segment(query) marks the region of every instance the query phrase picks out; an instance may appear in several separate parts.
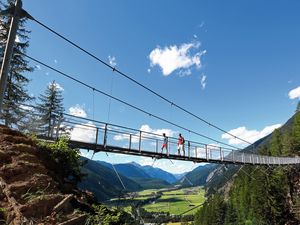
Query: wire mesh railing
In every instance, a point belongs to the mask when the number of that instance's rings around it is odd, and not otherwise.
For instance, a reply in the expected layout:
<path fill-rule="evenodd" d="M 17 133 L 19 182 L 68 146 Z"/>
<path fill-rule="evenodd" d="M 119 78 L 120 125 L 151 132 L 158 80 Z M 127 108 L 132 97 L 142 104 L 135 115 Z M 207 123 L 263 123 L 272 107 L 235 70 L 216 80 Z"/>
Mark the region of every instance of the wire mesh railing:
<path fill-rule="evenodd" d="M 146 131 L 134 129 L 122 126 L 91 120 L 70 115 L 64 113 L 64 121 L 60 123 L 60 126 L 64 127 L 65 132 L 51 132 L 59 135 L 65 134 L 63 133 L 68 132 L 71 141 L 81 142 L 98 145 L 104 148 L 108 147 L 113 148 L 123 149 L 125 154 L 130 154 L 130 151 L 152 153 L 160 156 L 166 158 L 171 155 L 187 160 L 194 161 L 200 160 L 208 162 L 221 163 L 252 164 L 255 165 L 283 165 L 296 164 L 300 163 L 300 157 L 278 157 L 254 154 L 235 150 L 225 147 L 186 140 L 183 149 L 184 151 L 178 151 L 178 145 L 177 138 L 173 137 L 168 137 L 167 149 L 162 149 L 164 138 L 162 134 L 152 133 Z M 57 127 L 56 128 L 52 128 L 52 130 L 58 130 L 61 128 Z M 53 124 L 59 124 L 58 122 Z"/>
<path fill-rule="evenodd" d="M 140 130 L 118 125 L 98 121 L 63 113 L 58 113 L 54 112 L 48 117 L 47 130 L 36 127 L 40 124 L 37 121 L 37 126 L 32 126 L 37 130 L 43 130 L 43 133 L 39 133 L 39 137 L 47 139 L 55 139 L 66 134 L 73 143 L 82 143 L 95 146 L 95 152 L 100 150 L 107 151 L 115 148 L 118 149 L 118 153 L 129 154 L 141 153 L 139 155 L 163 158 L 170 158 L 198 162 L 228 163 L 262 165 L 287 165 L 300 163 L 300 157 L 279 157 L 255 154 L 237 150 L 226 147 L 198 142 L 190 140 L 185 141 L 182 151 L 178 151 L 178 142 L 176 137 L 167 137 L 167 148 L 162 149 L 164 138 L 163 134 L 159 133 L 152 133 L 145 130 Z M 43 117 L 39 115 L 37 106 L 30 106 L 30 109 L 26 112 L 37 120 Z M 30 105 L 23 105 L 28 107 Z M 88 145 L 81 145 L 84 147 Z"/>

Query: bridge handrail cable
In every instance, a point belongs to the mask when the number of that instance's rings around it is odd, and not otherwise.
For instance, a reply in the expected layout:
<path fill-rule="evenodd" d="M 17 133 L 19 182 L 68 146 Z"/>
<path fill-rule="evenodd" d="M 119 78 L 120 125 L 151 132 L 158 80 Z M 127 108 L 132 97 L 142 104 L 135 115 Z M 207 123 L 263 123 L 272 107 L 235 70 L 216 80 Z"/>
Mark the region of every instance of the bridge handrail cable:
<path fill-rule="evenodd" d="M 219 141 L 213 138 L 211 138 L 198 132 L 189 129 L 161 117 L 151 113 L 145 110 L 131 104 L 125 101 L 111 95 L 98 89 L 91 86 L 63 72 L 36 59 L 23 53 L 19 53 L 30 59 L 54 71 L 61 75 L 81 84 L 90 89 L 117 101 L 134 109 L 152 117 L 181 129 L 186 131 L 188 132 L 215 142 L 219 144 L 240 150 L 238 147 Z"/>
<path fill-rule="evenodd" d="M 69 117 L 73 119 L 77 119 L 82 120 L 87 122 L 91 122 L 95 123 L 95 127 L 88 124 L 84 124 L 83 125 L 81 121 L 76 120 L 74 124 L 91 128 L 96 128 L 103 129 L 104 126 L 107 125 L 111 127 L 115 127 L 135 132 L 139 132 L 141 131 L 146 134 L 163 138 L 163 136 L 162 135 L 144 131 L 137 129 L 124 126 L 111 123 L 109 123 L 93 119 L 78 116 L 69 114 L 64 112 L 56 112 L 54 111 L 51 113 L 55 116 L 59 117 L 61 113 L 62 114 L 68 118 Z M 190 142 L 192 144 L 196 144 L 205 146 L 205 145 L 209 146 L 213 148 L 219 148 L 220 146 L 215 145 L 206 143 L 188 140 L 186 140 L 186 143 Z M 36 109 L 42 109 L 42 107 L 37 106 L 23 103 L 19 103 L 19 105 L 30 107 Z M 173 140 L 176 142 L 178 138 L 173 137 L 169 137 L 167 138 Z M 232 148 L 222 147 L 222 149 L 229 150 L 236 150 Z M 33 115 L 40 116 L 40 114 L 32 112 L 29 112 Z M 128 133 L 129 136 L 131 134 L 134 135 L 134 133 Z"/>
<path fill-rule="evenodd" d="M 48 26 L 31 16 L 30 19 L 34 21 L 49 31 L 67 42 L 73 46 L 77 48 L 88 55 L 104 65 L 109 68 L 141 87 L 145 89 L 156 96 L 186 113 L 203 122 L 212 127 L 229 135 L 233 137 L 251 145 L 252 143 L 235 135 L 232 134 L 224 129 L 220 128 L 220 127 L 213 124 L 191 112 L 186 109 L 163 96 L 157 92 L 149 88 L 136 80 L 132 78 L 128 75 L 107 63 L 106 62 L 90 52 L 64 36 Z"/>

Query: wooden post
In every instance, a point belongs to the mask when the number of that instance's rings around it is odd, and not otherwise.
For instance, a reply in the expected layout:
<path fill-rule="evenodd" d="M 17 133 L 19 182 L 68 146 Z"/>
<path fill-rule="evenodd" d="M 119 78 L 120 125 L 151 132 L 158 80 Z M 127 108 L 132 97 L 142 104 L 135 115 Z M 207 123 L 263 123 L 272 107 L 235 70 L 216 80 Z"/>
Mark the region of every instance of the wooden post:
<path fill-rule="evenodd" d="M 1 114 L 4 95 L 6 88 L 8 73 L 10 68 L 10 64 L 13 52 L 13 47 L 15 42 L 20 16 L 20 14 L 22 10 L 22 1 L 20 0 L 16 0 L 15 6 L 14 9 L 14 13 L 11 21 L 10 28 L 4 54 L 0 73 L 0 114 Z"/>

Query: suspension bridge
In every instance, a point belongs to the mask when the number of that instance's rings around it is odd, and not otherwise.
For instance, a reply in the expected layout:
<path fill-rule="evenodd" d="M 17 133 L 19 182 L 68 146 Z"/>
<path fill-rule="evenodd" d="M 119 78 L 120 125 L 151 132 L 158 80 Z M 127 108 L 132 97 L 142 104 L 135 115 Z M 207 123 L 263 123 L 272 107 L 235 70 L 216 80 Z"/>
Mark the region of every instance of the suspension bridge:
<path fill-rule="evenodd" d="M 165 159 L 189 161 L 196 163 L 202 162 L 224 164 L 251 165 L 275 165 L 280 166 L 298 164 L 300 163 L 300 157 L 275 157 L 250 153 L 243 151 L 215 145 L 202 143 L 190 140 L 185 140 L 184 151 L 179 153 L 177 149 L 178 143 L 176 137 L 168 137 L 168 145 L 167 149 L 162 150 L 163 140 L 163 135 L 103 122 L 89 119 L 68 114 L 64 114 L 63 122 L 58 119 L 53 121 L 51 128 L 47 135 L 38 136 L 40 139 L 53 140 L 67 134 L 70 138 L 69 143 L 73 148 L 85 149 L 94 151 L 94 154 L 100 152 L 107 152 L 130 155 L 149 157 L 157 159 Z M 64 129 L 64 132 L 59 131 Z"/>
<path fill-rule="evenodd" d="M 115 153 L 151 157 L 158 159 L 170 159 L 197 162 L 206 162 L 226 164 L 259 165 L 291 165 L 300 163 L 300 157 L 279 157 L 267 156 L 249 153 L 241 150 L 237 150 L 229 147 L 234 147 L 216 140 L 198 132 L 189 129 L 149 112 L 121 99 L 117 98 L 79 80 L 39 60 L 20 52 L 19 54 L 24 56 L 31 60 L 44 66 L 59 74 L 92 90 L 97 92 L 134 109 L 176 127 L 188 132 L 216 142 L 228 147 L 202 143 L 191 140 L 186 140 L 184 148 L 185 152 L 180 155 L 177 151 L 177 139 L 173 137 L 168 137 L 168 146 L 167 150 L 162 151 L 161 148 L 163 140 L 162 134 L 152 133 L 122 126 L 88 119 L 65 114 L 63 121 L 58 120 L 52 121 L 52 127 L 48 134 L 39 137 L 43 139 L 55 139 L 62 135 L 61 128 L 69 131 L 70 139 L 70 145 L 77 148 L 92 150 L 96 153 L 99 152 L 113 152 Z M 1 71 L 1 76 L 0 111 L 5 88 L 9 65 L 12 54 L 18 23 L 19 17 L 26 17 L 40 25 L 52 33 L 87 55 L 111 69 L 118 74 L 128 79 L 134 83 L 172 106 L 210 126 L 248 144 L 252 144 L 240 138 L 213 124 L 189 111 L 130 77 L 130 76 L 110 65 L 91 53 L 36 19 L 22 9 L 21 0 L 17 0 L 14 8 L 1 12 L 1 14 L 8 13 L 12 14 L 12 21 L 9 35 L 4 55 Z M 76 131 L 86 135 L 76 136 Z"/>

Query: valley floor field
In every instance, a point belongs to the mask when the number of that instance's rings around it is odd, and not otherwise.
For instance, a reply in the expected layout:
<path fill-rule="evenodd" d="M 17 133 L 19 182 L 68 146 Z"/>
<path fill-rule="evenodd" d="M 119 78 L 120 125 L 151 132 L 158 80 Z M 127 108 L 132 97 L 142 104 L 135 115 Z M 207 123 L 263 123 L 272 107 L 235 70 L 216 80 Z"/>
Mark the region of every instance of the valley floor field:
<path fill-rule="evenodd" d="M 151 212 L 167 212 L 173 215 L 179 215 L 185 213 L 185 215 L 191 215 L 195 213 L 198 208 L 202 205 L 205 200 L 204 196 L 205 192 L 202 187 L 188 187 L 190 188 L 174 189 L 175 188 L 167 189 L 168 188 L 160 189 L 155 189 L 147 190 L 135 193 L 131 193 L 131 197 L 127 198 L 113 199 L 107 203 L 111 206 L 116 205 L 121 206 L 125 208 L 130 207 L 130 205 L 141 205 L 146 211 Z"/>
<path fill-rule="evenodd" d="M 188 212 L 185 214 L 194 214 L 198 207 L 195 207 L 201 205 L 205 200 L 204 195 L 205 193 L 203 189 L 199 187 L 194 187 L 192 188 L 187 188 L 176 190 L 163 192 L 162 196 L 157 200 L 150 204 L 145 205 L 143 208 L 150 212 L 168 212 L 171 214 L 178 215 L 183 213 L 193 208 L 195 208 L 195 209 Z"/>

